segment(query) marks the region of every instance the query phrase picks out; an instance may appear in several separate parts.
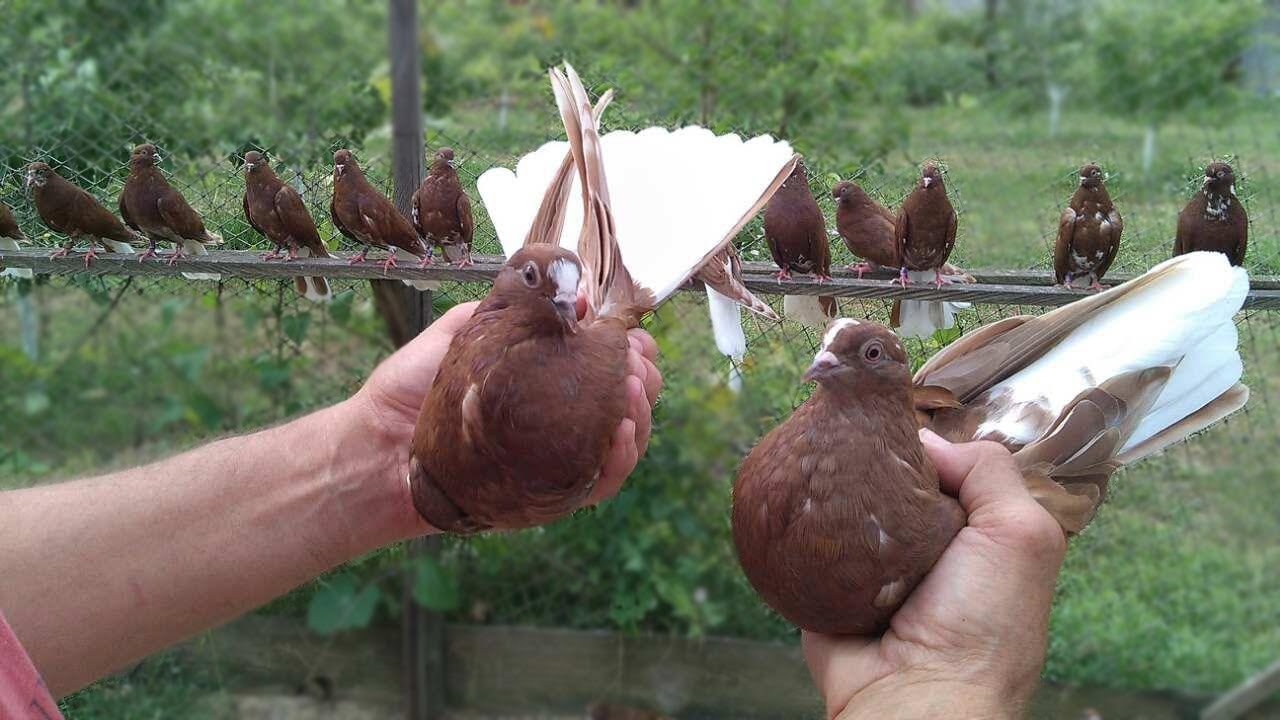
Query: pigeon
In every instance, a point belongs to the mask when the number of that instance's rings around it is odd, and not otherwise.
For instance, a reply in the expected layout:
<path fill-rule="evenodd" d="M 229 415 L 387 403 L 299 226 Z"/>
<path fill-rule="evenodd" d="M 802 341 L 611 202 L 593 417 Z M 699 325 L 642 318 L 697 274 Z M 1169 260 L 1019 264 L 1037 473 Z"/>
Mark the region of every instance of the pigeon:
<path fill-rule="evenodd" d="M 185 255 L 208 255 L 206 246 L 222 244 L 222 238 L 206 229 L 200 216 L 187 202 L 180 192 L 171 186 L 158 167 L 161 157 L 154 145 L 147 143 L 136 146 L 131 155 L 129 173 L 119 199 L 119 211 L 125 223 L 131 228 L 146 235 L 148 242 L 148 249 L 138 257 L 140 261 L 157 256 L 156 244 L 159 239 L 175 243 L 175 249 L 169 257 L 169 265 L 174 264 Z M 183 273 L 184 277 L 194 280 L 217 280 L 221 277 L 215 273 Z"/>
<path fill-rule="evenodd" d="M 938 289 L 958 279 L 943 272 L 956 241 L 957 216 L 948 199 L 942 173 L 934 162 L 927 162 L 922 166 L 920 179 L 915 188 L 904 200 L 895 220 L 895 240 L 900 270 L 898 280 L 905 289 L 910 281 L 931 278 Z M 928 338 L 937 330 L 954 326 L 955 309 L 968 307 L 968 303 L 935 302 L 905 300 L 894 303 L 890 324 L 904 337 Z"/>
<path fill-rule="evenodd" d="M 398 255 L 405 259 L 417 258 L 419 267 L 425 267 L 431 262 L 429 248 L 416 234 L 413 227 L 396 206 L 369 183 L 350 150 L 340 149 L 334 153 L 334 181 L 330 212 L 333 223 L 344 236 L 365 246 L 363 250 L 349 261 L 353 264 L 364 262 L 371 246 L 388 250 L 388 255 L 383 263 L 384 270 L 396 266 Z"/>
<path fill-rule="evenodd" d="M 27 168 L 26 183 L 32 194 L 37 213 L 44 224 L 51 229 L 68 237 L 65 244 L 50 256 L 59 257 L 68 255 L 77 240 L 83 237 L 88 239 L 89 246 L 83 258 L 87 268 L 96 256 L 95 245 L 100 244 L 109 251 L 127 254 L 135 254 L 131 243 L 142 239 L 128 228 L 93 196 L 86 191 L 62 177 L 45 162 L 33 162 Z"/>
<path fill-rule="evenodd" d="M 937 353 L 913 375 L 900 341 L 880 325 L 851 319 L 833 321 L 805 378 L 819 382 L 812 396 L 749 453 L 735 480 L 732 517 L 735 548 L 747 578 L 769 605 L 802 629 L 831 634 L 879 633 L 965 522 L 955 500 L 939 493 L 936 473 L 922 449 L 916 430 L 922 426 L 951 441 L 990 440 L 1011 450 L 1031 493 L 1071 536 L 1084 529 L 1105 497 L 1110 474 L 1207 427 L 1243 407 L 1248 398 L 1233 318 L 1249 291 L 1248 275 L 1217 253 L 1196 252 L 1164 262 L 1141 277 L 1039 316 L 1015 316 L 976 329 Z"/>
<path fill-rule="evenodd" d="M 1231 166 L 1223 162 L 1212 162 L 1206 168 L 1202 186 L 1179 214 L 1173 254 L 1177 256 L 1194 251 L 1215 251 L 1225 254 L 1234 266 L 1243 265 L 1246 253 L 1248 236 L 1248 218 L 1245 209 L 1234 192 L 1235 177 Z"/>
<path fill-rule="evenodd" d="M 471 246 L 474 230 L 470 199 L 462 188 L 454 163 L 454 150 L 443 146 L 436 153 L 427 175 L 413 195 L 411 219 L 419 238 L 429 247 L 440 246 L 447 262 L 463 267 L 471 265 Z"/>
<path fill-rule="evenodd" d="M 1066 287 L 1082 286 L 1095 291 L 1104 289 L 1100 281 L 1116 257 L 1123 228 L 1123 220 L 1113 204 L 1105 187 L 1102 170 L 1095 164 L 1085 164 L 1079 171 L 1079 185 L 1060 217 L 1054 253 L 1055 282 Z"/>
<path fill-rule="evenodd" d="M 764 211 L 763 222 L 765 237 L 771 254 L 779 269 L 777 276 L 778 281 L 789 279 L 792 272 L 811 273 L 821 282 L 830 280 L 830 255 L 824 217 L 809 187 L 807 174 L 802 160 L 797 163 L 791 175 L 771 198 Z M 789 319 L 820 329 L 839 312 L 835 297 L 806 295 L 796 296 L 784 296 L 784 313 Z"/>
<path fill-rule="evenodd" d="M 721 251 L 749 216 L 763 207 L 774 184 L 789 174 L 795 158 L 788 147 L 771 139 L 745 143 L 704 133 L 680 135 L 659 128 L 629 134 L 623 143 L 599 135 L 596 118 L 611 95 L 606 93 L 593 111 L 578 74 L 569 66 L 548 71 L 568 142 L 549 143 L 520 159 L 514 171 L 493 167 L 479 178 L 478 187 L 508 258 L 489 293 L 451 343 L 416 423 L 408 477 L 415 508 L 431 526 L 457 533 L 525 527 L 563 517 L 590 494 L 611 439 L 625 411 L 620 390 L 627 372 L 628 331 L 689 279 L 705 260 Z M 662 223 L 679 221 L 663 214 L 691 210 L 687 187 L 645 181 L 676 156 L 690 162 L 697 180 L 722 178 L 723 195 L 674 237 L 653 230 Z M 581 291 L 587 311 L 579 320 L 576 303 Z M 710 155 L 718 164 L 704 166 Z"/>
<path fill-rule="evenodd" d="M 895 214 L 875 201 L 856 183 L 842 180 L 832 187 L 832 196 L 836 203 L 837 230 L 849 251 L 860 261 L 849 266 L 849 270 L 857 273 L 859 280 L 866 272 L 885 267 L 897 269 L 901 266 L 897 245 L 895 230 L 897 219 Z"/>
<path fill-rule="evenodd" d="M 243 198 L 243 207 L 246 219 L 255 230 L 269 239 L 277 249 L 266 255 L 263 259 L 276 259 L 281 249 L 287 251 L 287 259 L 292 260 L 298 257 L 331 257 L 298 191 L 280 179 L 260 152 L 251 150 L 244 155 L 245 180 L 246 186 Z M 328 302 L 332 297 L 329 285 L 324 277 L 295 277 L 295 284 L 299 294 L 314 302 Z"/>
<path fill-rule="evenodd" d="M 8 206 L 0 201 L 0 249 L 11 251 L 19 250 L 19 243 L 28 241 L 26 237 L 17 224 Z M 0 277 L 6 276 L 29 279 L 33 277 L 33 271 L 28 268 L 8 268 L 0 273 Z"/>

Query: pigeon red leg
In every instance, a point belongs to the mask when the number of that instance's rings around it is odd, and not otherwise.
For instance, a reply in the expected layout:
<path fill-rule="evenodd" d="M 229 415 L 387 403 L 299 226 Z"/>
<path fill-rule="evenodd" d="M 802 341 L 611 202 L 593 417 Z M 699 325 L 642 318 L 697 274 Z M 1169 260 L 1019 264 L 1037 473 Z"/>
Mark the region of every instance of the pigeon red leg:
<path fill-rule="evenodd" d="M 830 282 L 833 278 L 829 275 L 823 274 L 815 274 L 815 278 L 818 283 Z"/>
<path fill-rule="evenodd" d="M 95 249 L 94 244 L 91 242 L 83 258 L 85 267 L 88 268 L 91 266 L 92 262 L 97 256 Z"/>
<path fill-rule="evenodd" d="M 396 255 L 394 250 L 391 250 L 389 254 L 382 264 L 384 275 L 386 275 L 389 269 L 393 267 L 397 267 Z"/>
<path fill-rule="evenodd" d="M 58 258 L 65 257 L 70 253 L 70 248 L 67 246 L 63 246 L 49 254 L 49 258 L 52 259 Z"/>
<path fill-rule="evenodd" d="M 265 261 L 269 261 L 276 260 L 280 258 L 280 251 L 278 247 L 268 252 L 259 255 L 260 259 Z"/>
<path fill-rule="evenodd" d="M 149 240 L 147 249 L 139 255 L 138 259 L 140 263 L 150 258 L 158 257 L 156 246 L 154 240 Z"/>
<path fill-rule="evenodd" d="M 1091 275 L 1091 283 L 1089 287 L 1090 290 L 1096 292 L 1101 291 L 1106 289 L 1106 286 L 1102 285 L 1096 275 Z"/>
<path fill-rule="evenodd" d="M 471 255 L 470 248 L 464 246 L 463 255 L 461 259 L 456 263 L 459 268 L 471 266 L 474 264 Z"/>
<path fill-rule="evenodd" d="M 367 260 L 368 249 L 367 247 L 348 260 L 348 264 L 351 265 L 363 263 Z"/>
<path fill-rule="evenodd" d="M 781 269 L 775 274 L 775 279 L 779 282 L 786 280 L 790 280 L 792 276 L 787 269 Z"/>
<path fill-rule="evenodd" d="M 172 253 L 168 256 L 168 260 L 167 264 L 171 266 L 175 265 L 178 261 L 184 257 L 184 254 L 180 243 L 178 244 Z"/>
<path fill-rule="evenodd" d="M 935 289 L 941 289 L 942 286 L 952 284 L 952 280 L 944 276 L 939 269 L 935 269 Z"/>
<path fill-rule="evenodd" d="M 848 270 L 852 272 L 856 272 L 859 280 L 863 278 L 864 273 L 875 269 L 875 267 L 872 263 L 863 261 L 863 262 L 852 263 L 848 266 Z"/>
<path fill-rule="evenodd" d="M 896 283 L 900 283 L 905 290 L 910 282 L 907 269 L 904 265 L 900 270 L 899 276 L 895 280 L 891 281 L 891 284 Z"/>

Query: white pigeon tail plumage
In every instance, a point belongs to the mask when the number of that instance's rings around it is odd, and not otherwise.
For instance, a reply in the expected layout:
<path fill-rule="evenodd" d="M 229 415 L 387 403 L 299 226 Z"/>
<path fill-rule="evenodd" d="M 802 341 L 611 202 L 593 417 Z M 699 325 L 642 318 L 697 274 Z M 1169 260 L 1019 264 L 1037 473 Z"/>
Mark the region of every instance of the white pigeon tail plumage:
<path fill-rule="evenodd" d="M 656 307 L 695 274 L 727 297 L 759 313 L 777 318 L 769 308 L 742 286 L 730 245 L 735 233 L 761 209 L 790 172 L 797 158 L 788 143 L 764 135 L 745 141 L 733 134 L 718 136 L 703 127 L 687 127 L 673 131 L 657 126 L 636 132 L 620 130 L 597 136 L 617 243 L 623 264 L 636 286 L 652 294 Z M 519 159 L 515 171 L 494 167 L 481 175 L 476 185 L 508 257 L 524 244 L 550 186 L 559 176 L 567 184 L 563 197 L 579 197 L 580 178 L 560 175 L 570 145 L 554 140 Z M 560 246 L 576 250 L 583 221 L 583 206 L 568 202 L 560 227 Z M 729 342 L 734 333 L 721 322 L 716 343 Z M 582 87 L 572 68 L 566 65 L 565 75 L 570 83 Z"/>
<path fill-rule="evenodd" d="M 1134 462 L 1213 424 L 1245 405 L 1249 390 L 1239 382 L 1243 371 L 1234 319 L 1250 288 L 1247 273 L 1219 253 L 1195 252 L 1170 259 L 1132 281 L 1037 317 L 1011 317 L 976 330 L 934 356 L 915 375 L 917 403 L 924 424 L 952 440 L 989 439 L 1013 449 L 1033 493 L 1068 531 L 1076 532 L 1086 524 L 1104 496 L 1110 474 L 1120 466 Z"/>
<path fill-rule="evenodd" d="M 13 277 L 23 279 L 30 279 L 34 277 L 33 271 L 29 268 L 8 268 L 0 272 L 0 277 Z M 17 240 L 7 237 L 0 237 L 0 249 L 11 251 L 18 251 L 20 247 Z"/>
<path fill-rule="evenodd" d="M 970 307 L 970 303 L 909 300 L 900 300 L 895 303 L 893 310 L 893 320 L 891 324 L 901 337 L 928 339 L 938 330 L 954 327 L 956 311 Z M 909 280 L 917 283 L 932 282 L 935 276 L 933 271 L 907 271 Z"/>

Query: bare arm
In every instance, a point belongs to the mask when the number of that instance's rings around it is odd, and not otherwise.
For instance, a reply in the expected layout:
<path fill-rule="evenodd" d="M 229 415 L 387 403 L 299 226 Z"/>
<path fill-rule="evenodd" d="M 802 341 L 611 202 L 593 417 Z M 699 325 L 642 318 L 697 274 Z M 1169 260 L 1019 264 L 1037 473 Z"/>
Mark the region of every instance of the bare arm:
<path fill-rule="evenodd" d="M 346 560 L 397 540 L 433 531 L 414 511 L 406 483 L 409 441 L 417 411 L 453 335 L 471 314 L 474 303 L 456 308 L 383 364 L 353 398 L 286 424 L 248 435 L 221 440 L 157 463 L 104 476 L 0 494 L 0 607 L 55 695 L 64 694 L 163 647 L 238 616 Z M 615 493 L 646 445 L 649 429 L 648 412 L 661 381 L 651 361 L 657 350 L 647 335 L 635 331 L 627 390 L 632 409 L 619 427 L 594 502 Z"/>

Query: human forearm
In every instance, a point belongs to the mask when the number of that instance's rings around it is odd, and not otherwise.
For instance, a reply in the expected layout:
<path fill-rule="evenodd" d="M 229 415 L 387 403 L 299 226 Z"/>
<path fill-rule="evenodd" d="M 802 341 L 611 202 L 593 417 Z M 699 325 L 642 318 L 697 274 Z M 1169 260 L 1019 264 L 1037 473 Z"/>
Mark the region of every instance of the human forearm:
<path fill-rule="evenodd" d="M 65 693 L 160 648 L 232 618 L 353 557 L 412 534 L 428 531 L 409 504 L 401 470 L 405 448 L 392 446 L 370 429 L 358 401 L 349 401 L 277 427 L 244 436 L 225 439 L 148 466 L 99 477 L 0 494 L 0 578 L 22 578 L 18 581 L 0 580 L 0 606 L 55 693 Z"/>

